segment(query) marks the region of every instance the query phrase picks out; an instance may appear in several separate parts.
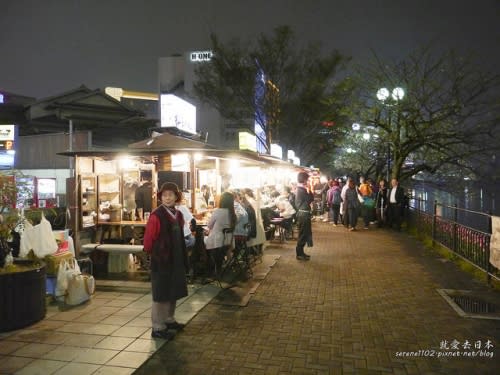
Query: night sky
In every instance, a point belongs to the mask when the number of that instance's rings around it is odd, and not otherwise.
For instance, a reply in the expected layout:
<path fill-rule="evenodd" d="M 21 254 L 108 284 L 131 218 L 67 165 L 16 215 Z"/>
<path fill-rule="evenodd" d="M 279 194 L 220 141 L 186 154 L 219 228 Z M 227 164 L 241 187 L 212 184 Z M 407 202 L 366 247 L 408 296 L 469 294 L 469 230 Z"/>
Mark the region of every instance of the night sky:
<path fill-rule="evenodd" d="M 84 84 L 92 89 L 116 86 L 131 90 L 157 92 L 157 58 L 188 51 L 208 49 L 208 34 L 213 31 L 225 40 L 240 36 L 243 40 L 260 32 L 269 33 L 278 25 L 292 25 L 301 41 L 321 41 L 326 49 L 337 49 L 361 63 L 371 55 L 370 48 L 383 57 L 394 58 L 404 57 L 418 46 L 433 41 L 446 50 L 452 47 L 465 51 L 475 51 L 487 68 L 497 70 L 500 65 L 500 0 L 302 0 L 219 0 L 0 0 L 0 90 L 40 98 L 59 94 Z"/>

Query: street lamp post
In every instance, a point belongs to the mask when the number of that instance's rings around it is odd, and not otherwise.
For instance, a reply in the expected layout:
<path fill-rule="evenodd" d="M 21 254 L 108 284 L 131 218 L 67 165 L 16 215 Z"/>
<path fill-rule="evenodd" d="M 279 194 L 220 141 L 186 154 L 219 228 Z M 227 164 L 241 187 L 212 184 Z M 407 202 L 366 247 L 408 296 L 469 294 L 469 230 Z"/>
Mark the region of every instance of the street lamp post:
<path fill-rule="evenodd" d="M 381 88 L 377 91 L 376 95 L 377 99 L 385 105 L 389 107 L 393 105 L 403 99 L 405 95 L 404 89 L 400 87 L 396 87 L 391 92 L 386 88 Z M 387 144 L 387 170 L 386 177 L 388 182 L 390 181 L 391 173 L 391 154 L 390 139 Z M 392 132 L 392 114 L 393 113 L 389 112 L 389 124 Z"/>

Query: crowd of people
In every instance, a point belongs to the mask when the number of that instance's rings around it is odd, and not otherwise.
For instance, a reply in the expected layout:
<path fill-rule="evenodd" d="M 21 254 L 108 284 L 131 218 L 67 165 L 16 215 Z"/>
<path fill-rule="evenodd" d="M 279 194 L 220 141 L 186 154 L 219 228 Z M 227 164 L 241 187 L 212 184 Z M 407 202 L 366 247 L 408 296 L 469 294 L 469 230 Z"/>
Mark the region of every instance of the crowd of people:
<path fill-rule="evenodd" d="M 203 187 L 201 197 L 211 209 L 204 232 L 204 247 L 214 263 L 215 271 L 222 269 L 224 262 L 231 258 L 232 243 L 244 243 L 247 249 L 261 249 L 266 240 L 266 231 L 274 218 L 278 218 L 291 239 L 292 228 L 297 227 L 298 234 L 296 238 L 296 260 L 307 261 L 311 258 L 305 251 L 305 247 L 313 247 L 312 221 L 330 222 L 333 226 L 344 225 L 349 231 L 356 231 L 360 216 L 365 229 L 374 224 L 400 230 L 405 201 L 405 194 L 397 179 L 392 179 L 390 188 L 382 178 L 376 186 L 372 179 L 360 177 L 358 185 L 353 178 L 321 180 L 310 176 L 308 172 L 299 172 L 295 183 L 280 188 L 268 187 L 254 193 L 253 189 L 237 189 L 224 192 L 215 200 L 208 188 Z M 194 245 L 192 233 L 195 219 L 183 202 L 182 194 L 174 183 L 166 182 L 158 192 L 160 204 L 151 214 L 144 233 L 144 250 L 150 255 L 151 263 L 150 267 L 153 302 L 152 311 L 152 337 L 169 339 L 184 326 L 175 320 L 175 306 L 177 300 L 187 295 L 186 271 L 189 267 L 188 249 Z"/>

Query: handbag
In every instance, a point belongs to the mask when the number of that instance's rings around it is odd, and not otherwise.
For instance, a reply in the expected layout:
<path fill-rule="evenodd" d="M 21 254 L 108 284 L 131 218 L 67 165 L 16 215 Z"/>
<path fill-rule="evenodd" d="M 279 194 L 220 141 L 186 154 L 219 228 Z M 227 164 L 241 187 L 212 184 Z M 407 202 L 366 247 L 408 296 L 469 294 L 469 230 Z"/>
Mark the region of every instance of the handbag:
<path fill-rule="evenodd" d="M 65 303 L 69 305 L 78 305 L 89 300 L 91 296 L 95 291 L 95 280 L 93 276 L 85 274 L 72 274 L 68 280 L 68 287 L 67 294 L 65 299 Z"/>
<path fill-rule="evenodd" d="M 358 201 L 362 204 L 364 204 L 365 200 L 361 194 L 359 193 L 357 194 L 358 198 Z"/>
<path fill-rule="evenodd" d="M 369 208 L 373 208 L 375 204 L 375 200 L 373 198 L 369 197 L 365 197 L 364 200 L 364 204 L 363 202 L 364 206 L 365 206 Z"/>
<path fill-rule="evenodd" d="M 55 295 L 57 300 L 62 300 L 69 305 L 77 305 L 89 300 L 91 296 L 95 291 L 95 280 L 93 276 L 81 273 L 80 268 L 77 261 L 74 258 L 69 261 L 65 260 L 60 263 L 57 276 L 56 290 Z"/>

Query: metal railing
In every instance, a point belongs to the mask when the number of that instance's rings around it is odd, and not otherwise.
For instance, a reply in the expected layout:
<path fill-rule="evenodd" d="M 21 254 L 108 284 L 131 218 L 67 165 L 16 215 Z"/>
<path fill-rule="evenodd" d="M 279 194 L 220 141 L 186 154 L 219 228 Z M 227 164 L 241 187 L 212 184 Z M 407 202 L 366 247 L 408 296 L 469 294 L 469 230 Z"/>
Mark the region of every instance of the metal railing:
<path fill-rule="evenodd" d="M 433 244 L 438 243 L 445 247 L 464 260 L 486 273 L 488 284 L 492 277 L 500 281 L 498 270 L 490 264 L 491 215 L 486 213 L 459 208 L 457 205 L 452 206 L 444 205 L 434 201 L 432 214 L 420 208 L 426 206 L 420 199 L 415 198 L 411 198 L 409 202 L 409 208 L 407 218 L 408 227 L 416 229 L 417 233 L 431 238 Z M 474 221 L 481 223 L 488 223 L 480 227 L 488 226 L 487 231 L 468 226 L 460 222 L 460 217 L 469 216 L 468 222 L 472 216 L 476 218 Z"/>

